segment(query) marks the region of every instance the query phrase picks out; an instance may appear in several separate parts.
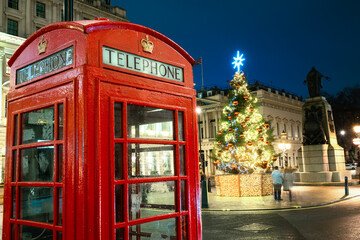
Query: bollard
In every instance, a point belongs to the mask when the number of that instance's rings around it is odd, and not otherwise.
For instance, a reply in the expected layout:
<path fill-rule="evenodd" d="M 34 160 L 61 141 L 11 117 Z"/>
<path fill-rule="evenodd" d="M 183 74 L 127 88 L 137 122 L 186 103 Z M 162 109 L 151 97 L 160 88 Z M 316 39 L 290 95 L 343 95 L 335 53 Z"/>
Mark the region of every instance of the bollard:
<path fill-rule="evenodd" d="M 208 201 L 207 188 L 207 184 L 206 180 L 202 180 L 204 181 L 201 181 L 201 207 L 204 208 L 208 208 Z"/>
<path fill-rule="evenodd" d="M 345 175 L 345 195 L 349 195 L 348 178 L 347 175 L 346 177 Z"/>
<path fill-rule="evenodd" d="M 211 192 L 211 179 L 209 176 L 208 181 L 208 192 L 212 193 Z"/>

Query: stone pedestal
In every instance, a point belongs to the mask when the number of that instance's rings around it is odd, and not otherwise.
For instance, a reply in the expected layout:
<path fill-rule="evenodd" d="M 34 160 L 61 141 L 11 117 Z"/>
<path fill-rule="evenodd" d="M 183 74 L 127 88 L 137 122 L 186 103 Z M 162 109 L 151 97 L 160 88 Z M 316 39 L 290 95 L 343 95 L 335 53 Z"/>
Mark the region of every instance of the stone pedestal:
<path fill-rule="evenodd" d="M 315 97 L 313 98 L 307 98 L 303 107 L 303 130 L 304 144 L 299 152 L 299 173 L 295 173 L 295 182 L 344 182 L 346 175 L 350 181 L 352 172 L 345 170 L 345 161 L 343 148 L 338 145 L 336 136 L 331 107 L 324 97 Z"/>

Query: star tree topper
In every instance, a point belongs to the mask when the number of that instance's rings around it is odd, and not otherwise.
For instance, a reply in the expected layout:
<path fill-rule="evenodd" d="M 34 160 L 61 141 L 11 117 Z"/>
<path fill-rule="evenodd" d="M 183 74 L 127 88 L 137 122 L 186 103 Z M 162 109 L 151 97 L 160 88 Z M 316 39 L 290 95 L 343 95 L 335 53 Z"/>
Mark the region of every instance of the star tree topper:
<path fill-rule="evenodd" d="M 246 59 L 242 57 L 244 56 L 243 55 L 242 53 L 239 57 L 240 52 L 239 54 L 239 51 L 237 51 L 237 57 L 234 57 L 234 61 L 235 60 L 232 64 L 234 64 L 234 68 L 237 68 L 237 71 L 240 72 L 240 66 L 243 66 L 242 60 L 243 61 Z"/>

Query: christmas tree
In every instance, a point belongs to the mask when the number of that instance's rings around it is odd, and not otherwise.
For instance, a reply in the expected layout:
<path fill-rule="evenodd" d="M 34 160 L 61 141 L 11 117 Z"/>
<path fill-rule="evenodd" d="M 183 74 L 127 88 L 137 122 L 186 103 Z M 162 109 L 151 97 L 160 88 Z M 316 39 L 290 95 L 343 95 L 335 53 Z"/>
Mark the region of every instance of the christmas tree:
<path fill-rule="evenodd" d="M 247 173 L 260 172 L 271 168 L 272 163 L 278 158 L 272 145 L 273 140 L 272 131 L 269 124 L 259 112 L 258 107 L 257 98 L 249 93 L 246 80 L 244 73 L 239 69 L 244 59 L 238 53 L 234 63 L 238 70 L 230 84 L 231 90 L 228 95 L 228 103 L 223 110 L 223 115 L 220 123 L 219 130 L 216 136 L 214 146 L 212 157 L 217 168 L 225 172 L 232 173 Z"/>

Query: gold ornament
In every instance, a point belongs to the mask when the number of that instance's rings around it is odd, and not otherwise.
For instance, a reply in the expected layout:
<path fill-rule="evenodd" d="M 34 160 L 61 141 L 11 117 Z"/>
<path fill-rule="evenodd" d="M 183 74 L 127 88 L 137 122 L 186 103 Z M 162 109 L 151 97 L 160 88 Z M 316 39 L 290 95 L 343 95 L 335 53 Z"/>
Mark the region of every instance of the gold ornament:
<path fill-rule="evenodd" d="M 260 133 L 263 131 L 262 128 L 257 128 L 256 130 Z"/>
<path fill-rule="evenodd" d="M 233 100 L 233 105 L 236 106 L 238 105 L 238 101 L 236 99 L 234 102 Z"/>
<path fill-rule="evenodd" d="M 254 111 L 254 108 L 253 107 L 249 107 L 249 111 L 252 112 Z"/>
<path fill-rule="evenodd" d="M 234 112 L 234 115 L 237 117 L 240 113 L 241 112 Z"/>
<path fill-rule="evenodd" d="M 246 102 L 249 98 L 249 96 L 248 95 L 244 95 L 243 97 Z"/>
<path fill-rule="evenodd" d="M 249 146 L 252 146 L 254 144 L 251 142 L 247 142 L 248 147 Z"/>
<path fill-rule="evenodd" d="M 232 145 L 234 144 L 230 143 L 228 145 L 230 148 L 234 146 Z"/>
<path fill-rule="evenodd" d="M 230 116 L 228 116 L 228 120 L 231 120 L 233 118 Z"/>
<path fill-rule="evenodd" d="M 220 142 L 218 142 L 217 145 L 220 146 L 223 144 Z"/>
<path fill-rule="evenodd" d="M 264 137 L 260 137 L 259 139 L 260 141 L 264 141 Z"/>
<path fill-rule="evenodd" d="M 233 132 L 235 130 L 233 128 L 229 128 L 229 132 Z"/>
<path fill-rule="evenodd" d="M 250 117 L 245 117 L 245 121 L 247 122 L 250 121 Z"/>
<path fill-rule="evenodd" d="M 247 126 L 246 125 L 246 124 L 247 123 L 243 122 L 239 124 L 243 127 Z"/>
<path fill-rule="evenodd" d="M 264 127 L 267 129 L 271 126 L 267 123 L 264 123 Z"/>
<path fill-rule="evenodd" d="M 218 151 L 218 156 L 221 156 L 222 155 L 222 151 L 220 151 L 222 150 Z"/>
<path fill-rule="evenodd" d="M 230 166 L 232 167 L 232 169 L 238 168 L 236 167 L 238 166 L 234 164 Z"/>

